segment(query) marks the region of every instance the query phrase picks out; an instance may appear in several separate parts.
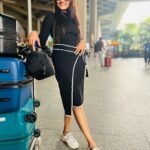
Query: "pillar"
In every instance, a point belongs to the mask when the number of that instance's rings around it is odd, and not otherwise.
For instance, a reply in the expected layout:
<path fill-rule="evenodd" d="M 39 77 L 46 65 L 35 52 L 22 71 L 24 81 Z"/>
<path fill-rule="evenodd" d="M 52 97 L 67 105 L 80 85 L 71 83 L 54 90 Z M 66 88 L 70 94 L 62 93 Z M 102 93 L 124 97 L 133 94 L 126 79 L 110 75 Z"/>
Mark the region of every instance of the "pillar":
<path fill-rule="evenodd" d="M 4 1 L 0 0 L 0 13 L 3 13 L 3 2 Z"/>
<path fill-rule="evenodd" d="M 89 40 L 90 46 L 94 47 L 93 46 L 94 44 L 97 39 L 98 35 L 97 37 L 97 0 L 89 0 L 90 5 L 89 3 L 89 5 L 90 9 L 89 7 L 90 14 L 89 12 L 90 17 L 89 21 L 90 23 L 89 22 L 90 28 L 90 42 Z"/>
<path fill-rule="evenodd" d="M 97 21 L 97 39 L 102 36 L 101 23 L 100 16 L 96 17 L 98 18 Z"/>
<path fill-rule="evenodd" d="M 37 19 L 37 31 L 39 34 L 41 27 L 41 20 L 39 19 Z"/>
<path fill-rule="evenodd" d="M 86 41 L 86 0 L 76 0 L 77 12 L 79 18 L 80 26 L 81 34 L 84 40 Z"/>
<path fill-rule="evenodd" d="M 31 33 L 32 29 L 32 4 L 31 0 L 28 0 L 28 4 L 27 2 L 28 8 L 28 35 Z"/>

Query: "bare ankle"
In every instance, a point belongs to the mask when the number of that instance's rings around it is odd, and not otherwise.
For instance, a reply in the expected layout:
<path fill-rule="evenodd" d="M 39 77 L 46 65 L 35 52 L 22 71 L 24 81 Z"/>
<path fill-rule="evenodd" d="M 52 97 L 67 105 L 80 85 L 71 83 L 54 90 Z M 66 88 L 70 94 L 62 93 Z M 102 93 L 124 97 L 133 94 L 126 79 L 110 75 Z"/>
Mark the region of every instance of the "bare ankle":
<path fill-rule="evenodd" d="M 91 150 L 94 148 L 98 146 L 94 143 L 89 143 L 88 146 L 90 150 Z"/>
<path fill-rule="evenodd" d="M 63 131 L 63 135 L 65 136 L 68 132 L 69 134 L 69 131 Z"/>

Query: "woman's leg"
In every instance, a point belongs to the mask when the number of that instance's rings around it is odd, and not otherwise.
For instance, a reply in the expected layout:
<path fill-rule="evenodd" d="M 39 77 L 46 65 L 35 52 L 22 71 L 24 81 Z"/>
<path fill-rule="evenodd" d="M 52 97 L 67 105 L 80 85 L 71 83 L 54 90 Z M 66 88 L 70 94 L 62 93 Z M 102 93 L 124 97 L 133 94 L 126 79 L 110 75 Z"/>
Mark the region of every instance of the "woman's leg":
<path fill-rule="evenodd" d="M 72 121 L 72 116 L 64 115 L 64 126 L 63 133 L 64 135 L 69 132 L 70 132 L 70 129 Z"/>
<path fill-rule="evenodd" d="M 86 139 L 88 143 L 89 148 L 97 147 L 96 146 L 96 145 L 92 137 L 89 129 L 88 124 L 84 111 L 83 106 L 79 107 L 74 107 L 73 109 L 74 115 L 78 125 L 80 128 Z"/>
<path fill-rule="evenodd" d="M 61 140 L 67 144 L 71 149 L 75 149 L 79 148 L 79 144 L 77 140 L 75 139 L 73 135 L 70 131 L 70 129 L 72 121 L 72 117 L 70 116 L 65 116 L 64 119 L 64 129 L 63 134 L 61 138 Z"/>
<path fill-rule="evenodd" d="M 146 54 L 144 55 L 145 67 L 147 64 L 147 59 Z"/>

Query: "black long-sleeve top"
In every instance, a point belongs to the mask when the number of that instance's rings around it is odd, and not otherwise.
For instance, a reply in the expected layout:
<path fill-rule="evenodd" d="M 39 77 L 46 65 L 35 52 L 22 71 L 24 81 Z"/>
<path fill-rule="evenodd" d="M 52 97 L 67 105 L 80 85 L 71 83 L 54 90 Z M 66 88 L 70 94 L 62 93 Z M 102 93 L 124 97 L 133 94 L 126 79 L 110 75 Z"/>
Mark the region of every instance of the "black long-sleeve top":
<path fill-rule="evenodd" d="M 48 13 L 45 17 L 43 22 L 41 30 L 39 36 L 41 44 L 41 47 L 44 47 L 48 38 L 49 34 L 50 35 L 53 37 L 54 37 L 53 34 L 54 17 L 54 13 Z M 78 44 L 80 40 L 79 35 L 79 31 L 77 26 L 74 22 L 70 21 L 68 23 L 68 28 L 66 34 L 61 37 L 60 44 L 65 44 L 74 46 L 78 46 L 76 45 Z M 57 35 L 57 30 L 56 33 Z"/>

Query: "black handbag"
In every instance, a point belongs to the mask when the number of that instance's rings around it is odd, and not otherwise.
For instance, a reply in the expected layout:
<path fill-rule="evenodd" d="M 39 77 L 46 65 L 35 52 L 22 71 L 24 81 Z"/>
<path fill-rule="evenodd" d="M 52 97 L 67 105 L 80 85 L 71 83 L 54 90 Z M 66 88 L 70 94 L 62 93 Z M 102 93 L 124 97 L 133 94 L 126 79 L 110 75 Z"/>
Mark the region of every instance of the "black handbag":
<path fill-rule="evenodd" d="M 55 72 L 51 58 L 44 52 L 42 51 L 32 51 L 26 58 L 26 65 L 27 71 L 29 74 L 30 75 L 34 78 L 38 80 L 41 80 L 51 76 L 55 74 Z"/>

